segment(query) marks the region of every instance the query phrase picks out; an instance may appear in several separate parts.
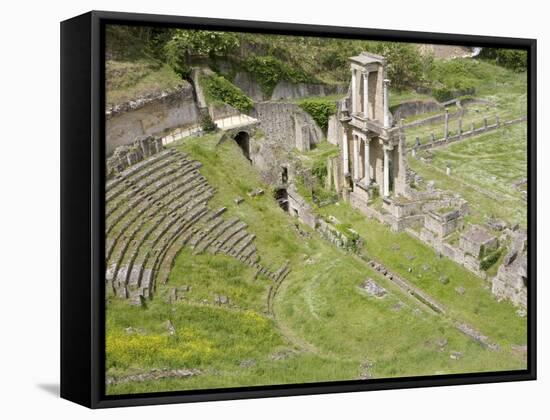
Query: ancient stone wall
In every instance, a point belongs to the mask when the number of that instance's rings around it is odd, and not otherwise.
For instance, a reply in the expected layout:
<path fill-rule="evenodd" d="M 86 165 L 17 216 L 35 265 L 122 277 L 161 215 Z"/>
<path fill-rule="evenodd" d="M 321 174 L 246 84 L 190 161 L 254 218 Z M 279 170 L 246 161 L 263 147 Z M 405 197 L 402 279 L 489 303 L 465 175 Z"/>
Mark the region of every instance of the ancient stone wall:
<path fill-rule="evenodd" d="M 498 246 L 498 242 L 497 238 L 491 235 L 485 230 L 477 226 L 472 226 L 460 236 L 459 247 L 469 254 L 475 257 L 480 257 L 483 251 L 490 251 L 496 249 Z"/>
<path fill-rule="evenodd" d="M 106 161 L 106 177 L 108 179 L 122 172 L 129 167 L 155 154 L 160 152 L 163 148 L 161 139 L 151 136 L 140 136 L 132 144 L 121 146 L 115 149 L 114 153 Z"/>
<path fill-rule="evenodd" d="M 276 84 L 271 95 L 266 97 L 254 76 L 246 72 L 239 71 L 236 74 L 232 82 L 243 91 L 248 96 L 256 102 L 266 101 L 267 100 L 276 101 L 294 99 L 315 96 L 324 96 L 338 94 L 344 94 L 347 89 L 347 85 L 329 85 L 318 83 L 294 83 L 283 81 Z"/>
<path fill-rule="evenodd" d="M 329 116 L 327 134 L 327 141 L 334 145 L 338 145 L 341 140 L 343 136 L 344 128 L 336 115 Z"/>
<path fill-rule="evenodd" d="M 411 100 L 403 102 L 396 106 L 391 108 L 391 111 L 394 117 L 397 121 L 401 119 L 422 114 L 427 113 L 435 112 L 444 110 L 444 107 L 436 101 L 429 99 L 424 100 Z"/>
<path fill-rule="evenodd" d="M 287 191 L 288 195 L 288 210 L 290 215 L 297 218 L 310 227 L 315 229 L 317 225 L 317 217 L 313 213 L 311 206 L 300 196 L 294 188 L 290 187 Z"/>
<path fill-rule="evenodd" d="M 440 214 L 431 211 L 426 214 L 425 218 L 424 227 L 432 232 L 441 238 L 448 235 L 453 232 L 457 230 L 462 228 L 463 224 L 463 220 L 458 210 L 454 210 L 449 212 L 445 214 Z"/>
<path fill-rule="evenodd" d="M 261 88 L 259 84 L 256 80 L 254 76 L 247 72 L 239 71 L 241 72 L 237 72 L 233 80 L 233 84 L 240 88 L 241 90 L 255 102 L 260 102 L 264 100 L 264 95 Z"/>
<path fill-rule="evenodd" d="M 301 98 L 313 96 L 324 96 L 336 94 L 344 94 L 348 87 L 344 85 L 330 85 L 311 83 L 297 83 L 297 84 L 284 81 L 280 81 L 275 87 L 271 96 L 270 100 L 284 100 Z"/>
<path fill-rule="evenodd" d="M 325 139 L 323 133 L 311 116 L 294 103 L 286 102 L 260 102 L 255 105 L 253 110 L 251 116 L 258 119 L 260 123 L 260 127 L 265 134 L 268 141 L 275 142 L 290 148 L 296 147 L 296 131 L 303 135 L 302 127 L 306 127 L 309 132 L 309 138 L 313 145 Z"/>
<path fill-rule="evenodd" d="M 132 144 L 138 136 L 147 135 L 158 135 L 167 130 L 188 125 L 193 125 L 199 123 L 199 110 L 194 98 L 193 87 L 189 83 L 182 81 L 182 86 L 175 91 L 161 94 L 156 97 L 133 101 L 126 106 L 108 111 L 106 117 L 106 154 L 110 155 L 119 146 Z"/>

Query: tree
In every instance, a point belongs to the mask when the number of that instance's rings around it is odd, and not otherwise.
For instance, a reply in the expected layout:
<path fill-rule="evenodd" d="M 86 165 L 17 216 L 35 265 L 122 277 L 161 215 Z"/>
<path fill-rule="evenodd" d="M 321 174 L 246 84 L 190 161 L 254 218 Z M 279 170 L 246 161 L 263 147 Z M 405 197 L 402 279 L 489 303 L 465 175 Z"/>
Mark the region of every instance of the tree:
<path fill-rule="evenodd" d="M 199 30 L 175 30 L 170 40 L 165 44 L 164 49 L 167 62 L 173 67 L 176 72 L 185 77 L 189 70 L 188 65 L 190 56 L 214 57 L 227 55 L 239 47 L 239 39 L 235 34 L 228 32 L 223 32 Z"/>
<path fill-rule="evenodd" d="M 423 79 L 423 77 L 429 70 L 431 60 L 429 56 L 423 59 L 418 49 L 412 44 L 389 42 L 371 42 L 368 46 L 368 51 L 384 56 L 387 60 L 388 77 L 392 80 L 392 85 L 398 90 L 417 86 Z"/>

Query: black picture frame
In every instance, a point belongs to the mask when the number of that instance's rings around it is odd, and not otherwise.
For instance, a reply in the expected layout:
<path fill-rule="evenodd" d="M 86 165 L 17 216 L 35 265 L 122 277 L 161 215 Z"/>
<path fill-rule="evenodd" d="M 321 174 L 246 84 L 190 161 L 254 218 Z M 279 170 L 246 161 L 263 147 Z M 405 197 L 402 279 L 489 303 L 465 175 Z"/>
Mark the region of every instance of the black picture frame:
<path fill-rule="evenodd" d="M 61 397 L 91 408 L 98 408 L 281 396 L 440 386 L 530 380 L 536 379 L 536 40 L 511 38 L 371 29 L 206 18 L 93 11 L 61 22 Z M 105 160 L 104 26 L 108 24 L 168 26 L 215 30 L 338 37 L 347 38 L 488 47 L 524 48 L 528 53 L 528 292 L 527 319 L 528 325 L 527 370 L 511 371 L 414 377 L 306 384 L 299 384 L 109 396 L 105 396 L 105 339 L 104 332 L 105 292 L 102 278 L 105 266 L 104 258 Z"/>

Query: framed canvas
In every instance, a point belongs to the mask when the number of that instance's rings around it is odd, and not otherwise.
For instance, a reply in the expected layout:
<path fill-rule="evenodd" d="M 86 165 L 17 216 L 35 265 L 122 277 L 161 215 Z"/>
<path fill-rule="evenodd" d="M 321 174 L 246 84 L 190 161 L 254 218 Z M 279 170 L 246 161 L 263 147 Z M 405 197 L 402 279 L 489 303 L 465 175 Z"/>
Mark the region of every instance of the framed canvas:
<path fill-rule="evenodd" d="M 536 379 L 536 167 L 536 40 L 524 39 L 91 11 L 61 23 L 61 397 L 92 408 L 528 380 Z"/>

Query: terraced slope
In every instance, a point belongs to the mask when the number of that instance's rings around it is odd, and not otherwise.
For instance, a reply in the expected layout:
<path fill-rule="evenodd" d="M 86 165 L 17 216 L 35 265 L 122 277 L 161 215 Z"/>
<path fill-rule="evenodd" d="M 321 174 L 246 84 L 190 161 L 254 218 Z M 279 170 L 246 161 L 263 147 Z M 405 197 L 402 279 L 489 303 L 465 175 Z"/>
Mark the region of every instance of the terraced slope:
<path fill-rule="evenodd" d="M 199 172 L 200 163 L 187 158 L 186 154 L 169 148 L 131 167 L 106 184 L 106 281 L 108 293 L 123 298 L 130 298 L 135 304 L 141 304 L 143 299 L 151 297 L 155 288 L 155 282 L 166 283 L 175 257 L 183 247 L 188 246 L 193 249 L 195 255 L 205 252 L 226 254 L 242 261 L 269 276 L 276 276 L 257 263 L 259 259 L 254 241 L 255 235 L 247 232 L 247 224 L 234 217 L 224 218 L 225 206 L 212 211 L 208 204 L 215 191 Z"/>
<path fill-rule="evenodd" d="M 138 173 L 168 171 L 178 159 L 196 167 L 196 199 L 180 199 L 175 213 L 212 194 L 190 212 L 206 211 L 191 228 L 184 227 L 169 245 L 142 245 L 150 251 L 150 259 L 160 261 L 152 272 L 154 297 L 142 306 L 128 305 L 128 299 L 115 297 L 110 289 L 106 318 L 107 394 L 114 394 L 312 382 L 524 369 L 525 322 L 507 302 L 498 303 L 480 279 L 446 258 L 437 259 L 433 250 L 405 234 L 390 232 L 387 227 L 367 218 L 342 202 L 319 209 L 354 227 L 365 241 L 364 252 L 384 264 L 387 270 L 443 305 L 447 314 L 441 314 L 415 299 L 377 266 L 324 240 L 318 233 L 281 210 L 256 171 L 233 141 L 219 144 L 219 133 L 172 144 L 170 149 L 132 172 L 135 185 L 145 180 Z M 113 219 L 122 211 L 121 223 L 142 205 L 156 211 L 155 200 L 140 199 L 108 214 Z M 465 322 L 497 346 L 491 348 L 458 328 L 454 320 Z M 127 270 L 129 296 L 146 296 L 129 281 L 142 263 L 138 256 Z M 123 187 L 123 180 L 115 179 L 109 184 L 109 194 L 129 193 L 130 185 Z M 387 291 L 382 297 L 370 295 L 364 284 L 370 280 Z M 130 251 L 117 262 L 119 267 L 130 265 Z M 252 197 L 246 194 L 261 187 L 267 193 Z M 150 184 L 151 194 L 162 194 L 163 189 Z M 448 285 L 439 281 L 442 274 L 449 276 Z M 127 233 L 128 251 L 135 248 Z M 117 279 L 112 272 L 110 284 L 117 286 Z M 108 236 L 114 240 L 116 230 L 114 225 Z M 112 254 L 123 245 L 115 242 Z M 123 198 L 117 207 L 131 198 Z M 462 286 L 464 294 L 455 291 Z"/>

